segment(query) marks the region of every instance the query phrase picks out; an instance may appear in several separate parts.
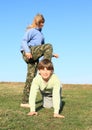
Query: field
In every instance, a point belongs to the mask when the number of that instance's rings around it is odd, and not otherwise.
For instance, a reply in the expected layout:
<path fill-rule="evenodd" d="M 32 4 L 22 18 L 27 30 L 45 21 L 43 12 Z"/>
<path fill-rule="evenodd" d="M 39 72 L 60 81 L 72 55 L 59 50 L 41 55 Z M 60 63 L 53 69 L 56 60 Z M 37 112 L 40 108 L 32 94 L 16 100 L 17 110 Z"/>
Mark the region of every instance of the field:
<path fill-rule="evenodd" d="M 23 86 L 24 88 L 24 83 L 1 82 L 0 85 L 0 130 L 92 130 L 92 85 L 88 85 L 72 84 L 63 84 L 62 93 L 63 108 L 62 109 L 61 114 L 62 114 L 66 117 L 63 119 L 57 118 L 53 118 L 53 109 L 46 109 L 41 107 L 42 103 L 41 95 L 38 92 L 38 96 L 36 104 L 39 115 L 31 117 L 27 116 L 28 111 L 29 113 L 29 108 L 21 108 L 20 105 L 22 96 Z"/>

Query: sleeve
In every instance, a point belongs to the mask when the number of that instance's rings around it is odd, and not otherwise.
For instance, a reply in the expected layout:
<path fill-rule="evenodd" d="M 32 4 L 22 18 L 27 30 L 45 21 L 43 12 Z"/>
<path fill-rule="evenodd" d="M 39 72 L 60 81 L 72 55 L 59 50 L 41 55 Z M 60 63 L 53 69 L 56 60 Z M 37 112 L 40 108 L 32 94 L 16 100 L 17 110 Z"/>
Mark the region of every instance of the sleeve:
<path fill-rule="evenodd" d="M 34 78 L 31 86 L 31 89 L 29 97 L 30 110 L 31 112 L 35 111 L 35 105 L 37 93 L 39 89 L 38 81 L 37 78 Z"/>
<path fill-rule="evenodd" d="M 45 38 L 43 36 L 42 44 L 45 44 Z"/>
<path fill-rule="evenodd" d="M 53 101 L 54 113 L 58 114 L 60 109 L 61 99 L 61 85 L 60 81 L 56 78 L 55 80 L 54 78 L 54 83 L 55 81 L 53 88 Z"/>
<path fill-rule="evenodd" d="M 29 53 L 30 51 L 28 44 L 28 43 L 30 40 L 32 35 L 32 31 L 28 31 L 30 30 L 26 31 L 26 32 L 22 40 L 21 47 L 26 53 Z"/>

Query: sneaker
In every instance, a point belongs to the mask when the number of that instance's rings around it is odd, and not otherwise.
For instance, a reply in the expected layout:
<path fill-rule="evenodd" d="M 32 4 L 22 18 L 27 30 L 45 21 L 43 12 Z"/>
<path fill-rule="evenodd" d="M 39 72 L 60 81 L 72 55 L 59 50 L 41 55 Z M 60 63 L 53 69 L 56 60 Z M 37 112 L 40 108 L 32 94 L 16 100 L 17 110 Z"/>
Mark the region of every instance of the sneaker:
<path fill-rule="evenodd" d="M 25 104 L 21 103 L 20 106 L 20 107 L 29 108 L 30 108 L 30 105 L 29 104 Z"/>

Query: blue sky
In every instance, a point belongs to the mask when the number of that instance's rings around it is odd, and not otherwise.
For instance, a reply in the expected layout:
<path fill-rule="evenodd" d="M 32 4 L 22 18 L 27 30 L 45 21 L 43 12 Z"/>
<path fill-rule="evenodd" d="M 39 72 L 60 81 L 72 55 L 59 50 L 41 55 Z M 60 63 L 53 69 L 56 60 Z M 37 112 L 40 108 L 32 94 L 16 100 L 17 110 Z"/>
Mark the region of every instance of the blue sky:
<path fill-rule="evenodd" d="M 27 69 L 26 63 L 23 61 L 22 56 L 20 52 L 20 47 L 23 35 L 24 35 L 26 26 L 32 22 L 34 16 L 38 13 L 40 13 L 44 15 L 46 21 L 44 27 L 42 31 L 44 35 L 45 39 L 45 43 L 50 43 L 53 45 L 54 53 L 58 53 L 60 58 L 56 59 L 52 59 L 54 65 L 55 71 L 55 72 L 59 77 L 62 83 L 69 83 L 88 84 L 92 84 L 92 0 L 45 0 L 41 1 L 41 2 L 37 0 L 14 0 L 16 1 L 10 0 L 4 0 L 0 2 L 0 60 L 0 81 L 4 81 L 25 82 Z"/>

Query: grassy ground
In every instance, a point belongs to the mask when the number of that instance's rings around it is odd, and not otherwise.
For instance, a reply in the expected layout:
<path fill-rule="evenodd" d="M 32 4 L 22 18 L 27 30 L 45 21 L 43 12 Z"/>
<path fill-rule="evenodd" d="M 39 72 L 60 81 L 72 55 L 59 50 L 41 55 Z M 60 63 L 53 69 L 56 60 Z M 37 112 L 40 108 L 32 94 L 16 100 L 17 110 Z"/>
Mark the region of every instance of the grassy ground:
<path fill-rule="evenodd" d="M 46 109 L 39 107 L 43 104 L 39 101 L 41 101 L 41 97 L 39 93 L 38 95 L 37 102 L 37 107 L 39 115 L 37 116 L 31 117 L 27 116 L 28 111 L 29 113 L 29 108 L 21 108 L 20 106 L 22 95 L 23 88 L 24 84 L 22 83 L 7 83 L 1 82 L 0 85 L 0 130 L 92 130 L 92 85 L 74 85 L 64 84 L 63 86 L 62 97 L 63 105 L 62 114 L 65 115 L 65 119 L 61 119 L 53 118 L 53 109 Z"/>

